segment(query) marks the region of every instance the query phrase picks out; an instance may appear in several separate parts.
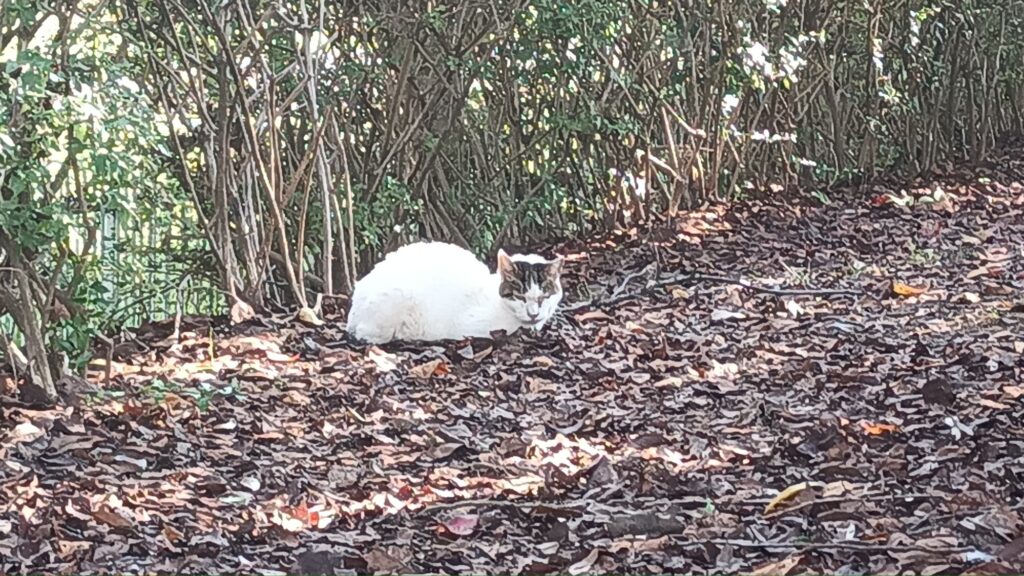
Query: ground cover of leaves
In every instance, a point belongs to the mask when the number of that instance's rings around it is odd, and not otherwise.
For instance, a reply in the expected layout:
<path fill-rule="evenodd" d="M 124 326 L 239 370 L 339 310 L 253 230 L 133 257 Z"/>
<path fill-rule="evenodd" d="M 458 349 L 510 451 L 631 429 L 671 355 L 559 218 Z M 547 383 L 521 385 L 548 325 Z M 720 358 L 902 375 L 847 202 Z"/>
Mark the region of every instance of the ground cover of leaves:
<path fill-rule="evenodd" d="M 149 325 L 115 351 L 109 377 L 100 369 L 63 407 L 36 410 L 7 395 L 0 398 L 0 567 L 4 572 L 47 571 L 335 573 L 406 572 L 548 573 L 657 572 L 1003 573 L 1024 571 L 1024 329 L 1024 163 L 1017 152 L 993 162 L 904 186 L 880 184 L 831 196 L 829 204 L 745 204 L 686 215 L 669 226 L 554 249 L 567 257 L 565 310 L 542 334 L 428 346 L 369 347 L 348 341 L 336 322 L 318 328 L 264 319 L 233 327 L 187 318 L 177 339 L 168 323 Z M 778 296 L 722 283 L 685 281 L 683 271 L 738 276 L 758 285 L 864 290 L 864 296 Z"/>

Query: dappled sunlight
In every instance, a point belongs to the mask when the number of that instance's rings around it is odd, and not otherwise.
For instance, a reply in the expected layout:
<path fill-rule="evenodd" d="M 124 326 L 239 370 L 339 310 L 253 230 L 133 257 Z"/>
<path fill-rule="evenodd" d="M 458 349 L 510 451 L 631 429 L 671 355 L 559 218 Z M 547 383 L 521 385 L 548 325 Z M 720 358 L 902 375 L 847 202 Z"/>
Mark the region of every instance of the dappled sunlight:
<path fill-rule="evenodd" d="M 1024 139 L 1024 37 L 1019 4 L 992 2 L 653 2 L 355 3 L 11 0 L 0 13 L 0 573 L 518 574 L 823 573 L 1001 574 L 1022 572 L 1023 537 L 1024 307 Z M 465 248 L 404 251 L 398 247 L 427 240 Z M 391 277 L 369 272 L 397 252 Z"/>

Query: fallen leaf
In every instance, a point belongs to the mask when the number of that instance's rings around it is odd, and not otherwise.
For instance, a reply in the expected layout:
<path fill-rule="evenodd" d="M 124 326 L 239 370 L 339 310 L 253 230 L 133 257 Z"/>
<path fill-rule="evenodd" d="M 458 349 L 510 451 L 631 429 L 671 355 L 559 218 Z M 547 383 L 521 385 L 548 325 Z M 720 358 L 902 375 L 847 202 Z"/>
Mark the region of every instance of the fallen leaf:
<path fill-rule="evenodd" d="M 784 502 L 792 498 L 809 487 L 809 483 L 805 481 L 789 486 L 773 498 L 765 507 L 764 514 L 769 514 L 777 508 Z"/>
<path fill-rule="evenodd" d="M 686 290 L 681 288 L 676 287 L 671 289 L 671 295 L 674 299 L 679 300 L 684 300 L 690 298 L 691 294 Z"/>
<path fill-rule="evenodd" d="M 925 293 L 927 289 L 912 286 L 901 282 L 893 282 L 892 286 L 892 290 L 895 295 L 906 297 L 911 297 L 918 296 Z"/>
<path fill-rule="evenodd" d="M 990 263 L 979 267 L 967 273 L 965 278 L 970 279 L 977 278 L 983 276 L 997 277 L 1003 274 L 1003 268 L 996 264 Z"/>
<path fill-rule="evenodd" d="M 14 427 L 9 436 L 9 441 L 15 444 L 31 442 L 41 437 L 46 432 L 29 421 L 21 423 Z"/>
<path fill-rule="evenodd" d="M 958 295 L 953 298 L 953 302 L 958 303 L 963 303 L 976 304 L 980 302 L 981 298 L 977 293 L 973 292 L 965 292 Z"/>
<path fill-rule="evenodd" d="M 538 366 L 545 367 L 549 368 L 555 365 L 555 362 L 550 358 L 546 356 L 538 356 L 532 359 L 533 364 Z"/>
<path fill-rule="evenodd" d="M 301 322 L 315 326 L 323 326 L 324 322 L 319 318 L 314 310 L 308 307 L 301 307 L 296 316 L 296 318 Z"/>
<path fill-rule="evenodd" d="M 795 567 L 799 565 L 803 558 L 803 555 L 795 555 L 776 562 L 768 563 L 757 568 L 750 573 L 753 576 L 787 576 Z"/>
<path fill-rule="evenodd" d="M 806 313 L 804 308 L 798 303 L 794 300 L 786 300 L 785 305 L 786 309 L 790 317 L 796 318 L 801 315 Z"/>
<path fill-rule="evenodd" d="M 833 497 L 853 492 L 858 486 L 846 481 L 834 481 L 826 484 L 823 489 L 821 495 L 824 498 Z"/>
<path fill-rule="evenodd" d="M 164 525 L 161 531 L 165 539 L 172 545 L 176 544 L 179 541 L 184 537 L 183 533 L 182 533 L 170 525 Z"/>
<path fill-rule="evenodd" d="M 997 410 L 1005 410 L 1010 408 L 1010 406 L 1002 403 L 984 398 L 980 398 L 976 400 L 977 405 L 978 404 L 985 407 Z"/>
<path fill-rule="evenodd" d="M 475 515 L 457 515 L 444 522 L 443 526 L 452 534 L 460 536 L 466 536 L 472 534 L 475 530 L 479 522 L 479 516 Z"/>
<path fill-rule="evenodd" d="M 449 373 L 448 365 L 441 359 L 435 359 L 413 367 L 409 369 L 409 374 L 415 378 L 424 379 L 428 379 L 434 376 L 442 376 Z"/>
<path fill-rule="evenodd" d="M 600 320 L 614 320 L 614 318 L 601 310 L 594 310 L 576 315 L 575 319 L 579 322 L 584 322 Z"/>
<path fill-rule="evenodd" d="M 1012 385 L 1007 385 L 1002 388 L 1003 393 L 1004 393 L 1012 399 L 1016 399 L 1024 395 L 1024 387 L 1020 386 Z"/>
<path fill-rule="evenodd" d="M 423 456 L 431 460 L 440 460 L 449 457 L 457 450 L 463 446 L 461 443 L 444 443 L 434 446 L 423 453 Z"/>
<path fill-rule="evenodd" d="M 397 546 L 389 546 L 385 548 L 376 547 L 363 554 L 363 558 L 367 565 L 367 569 L 373 573 L 385 573 L 390 574 L 406 572 L 406 563 L 412 556 L 409 551 Z"/>
<path fill-rule="evenodd" d="M 861 420 L 860 425 L 865 432 L 870 435 L 881 435 L 898 431 L 898 426 L 885 423 L 877 423 Z"/>
<path fill-rule="evenodd" d="M 397 368 L 397 357 L 394 355 L 386 352 L 375 346 L 372 346 L 367 352 L 367 357 L 375 364 L 378 371 L 383 372 L 388 372 Z"/>
<path fill-rule="evenodd" d="M 271 521 L 289 532 L 297 533 L 303 531 L 306 527 L 306 520 L 295 516 L 283 510 L 278 509 L 273 512 L 271 517 Z"/>
<path fill-rule="evenodd" d="M 745 319 L 746 315 L 743 313 L 720 309 L 716 309 L 711 314 L 711 320 L 714 322 L 719 322 L 729 320 L 736 320 Z"/>
<path fill-rule="evenodd" d="M 982 254 L 980 256 L 981 259 L 986 261 L 996 263 L 1008 261 L 1012 258 L 1012 253 L 1005 247 L 991 247 Z"/>
<path fill-rule="evenodd" d="M 230 310 L 230 319 L 232 324 L 240 324 L 255 317 L 255 312 L 252 306 L 241 300 L 236 300 Z"/>
<path fill-rule="evenodd" d="M 264 352 L 268 361 L 282 363 L 291 363 L 296 361 L 300 358 L 298 354 L 291 355 L 271 350 L 268 350 Z"/>
<path fill-rule="evenodd" d="M 999 553 L 999 557 L 1005 560 L 1012 560 L 1024 553 L 1024 534 L 1021 534 L 1005 545 Z"/>
<path fill-rule="evenodd" d="M 133 526 L 132 522 L 104 505 L 93 511 L 93 517 L 103 523 L 118 528 L 129 528 Z"/>
<path fill-rule="evenodd" d="M 599 549 L 593 549 L 588 555 L 568 567 L 566 571 L 574 576 L 591 571 L 600 554 Z"/>
<path fill-rule="evenodd" d="M 322 575 L 339 574 L 344 572 L 345 561 L 341 554 L 327 550 L 306 550 L 297 556 L 293 566 L 289 573 L 299 575 Z"/>

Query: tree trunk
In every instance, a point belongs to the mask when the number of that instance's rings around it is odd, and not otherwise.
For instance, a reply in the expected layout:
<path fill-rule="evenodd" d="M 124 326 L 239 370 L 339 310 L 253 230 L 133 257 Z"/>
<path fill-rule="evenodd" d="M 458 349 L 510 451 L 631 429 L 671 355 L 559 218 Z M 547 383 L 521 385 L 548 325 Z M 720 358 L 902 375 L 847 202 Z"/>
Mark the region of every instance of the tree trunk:
<path fill-rule="evenodd" d="M 57 398 L 54 373 L 49 362 L 42 326 L 35 313 L 30 293 L 29 283 L 23 271 L 16 269 L 9 269 L 9 284 L 0 282 L 0 305 L 10 313 L 19 329 L 24 336 L 31 384 L 41 389 L 46 401 L 54 402 Z"/>

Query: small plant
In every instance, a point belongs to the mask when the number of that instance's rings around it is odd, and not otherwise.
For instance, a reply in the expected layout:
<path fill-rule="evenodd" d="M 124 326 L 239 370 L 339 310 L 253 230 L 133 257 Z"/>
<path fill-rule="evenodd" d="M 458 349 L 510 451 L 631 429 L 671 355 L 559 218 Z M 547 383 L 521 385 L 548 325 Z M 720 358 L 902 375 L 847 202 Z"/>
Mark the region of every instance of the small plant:
<path fill-rule="evenodd" d="M 796 285 L 802 285 L 808 283 L 811 279 L 811 273 L 809 269 L 803 270 L 799 270 L 789 266 L 783 262 L 781 262 L 782 266 L 785 268 L 789 282 Z"/>
<path fill-rule="evenodd" d="M 237 399 L 244 398 L 237 388 L 237 381 L 232 379 L 232 382 L 224 386 L 220 387 L 210 383 L 205 382 L 199 383 L 197 387 L 182 390 L 183 395 L 191 397 L 196 401 L 196 405 L 200 412 L 204 412 L 208 410 L 212 400 L 218 396 L 225 397 L 233 397 Z"/>
<path fill-rule="evenodd" d="M 931 265 L 937 263 L 939 259 L 938 254 L 932 248 L 920 248 L 911 242 L 909 246 L 910 254 L 909 258 L 912 263 L 919 265 Z"/>
<path fill-rule="evenodd" d="M 122 398 L 127 394 L 122 390 L 99 390 L 88 393 L 84 396 L 84 401 L 87 406 L 92 406 L 113 400 Z"/>
<path fill-rule="evenodd" d="M 859 278 L 861 276 L 869 269 L 869 265 L 856 259 L 850 266 L 849 277 L 853 279 Z"/>
<path fill-rule="evenodd" d="M 227 398 L 244 399 L 244 395 L 239 391 L 237 379 L 233 379 L 225 385 L 203 382 L 190 386 L 160 378 L 155 378 L 140 387 L 137 395 L 139 399 L 155 404 L 160 404 L 164 402 L 169 394 L 190 398 L 194 400 L 200 412 L 206 412 L 215 398 L 219 396 Z M 91 405 L 126 397 L 126 392 L 122 390 L 101 390 L 87 395 L 87 402 Z"/>
<path fill-rule="evenodd" d="M 715 505 L 709 497 L 706 501 L 705 505 L 701 512 L 703 516 L 708 517 L 713 516 L 717 510 Z"/>
<path fill-rule="evenodd" d="M 160 379 L 154 379 L 142 387 L 140 391 L 140 396 L 156 403 L 161 403 L 165 400 L 168 393 L 176 393 L 181 390 L 180 385 Z"/>

